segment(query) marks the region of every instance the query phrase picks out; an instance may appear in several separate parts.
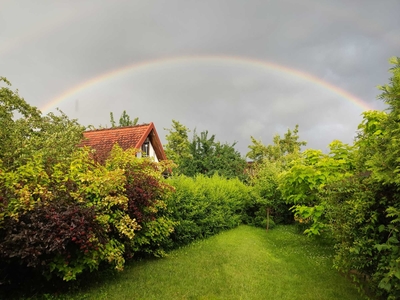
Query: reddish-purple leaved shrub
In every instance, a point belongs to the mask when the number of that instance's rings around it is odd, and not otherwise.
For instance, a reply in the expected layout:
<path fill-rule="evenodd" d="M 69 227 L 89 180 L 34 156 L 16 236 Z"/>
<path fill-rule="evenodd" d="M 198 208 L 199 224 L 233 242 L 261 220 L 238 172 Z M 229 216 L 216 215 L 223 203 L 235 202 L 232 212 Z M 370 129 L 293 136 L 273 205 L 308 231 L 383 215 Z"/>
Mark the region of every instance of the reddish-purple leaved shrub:
<path fill-rule="evenodd" d="M 4 219 L 4 223 L 0 231 L 0 256 L 2 260 L 9 261 L 17 260 L 20 264 L 31 267 L 48 269 L 50 264 L 56 256 L 64 259 L 66 263 L 89 251 L 98 249 L 99 245 L 105 243 L 107 239 L 105 231 L 100 224 L 96 223 L 96 217 L 94 208 L 84 207 L 75 203 L 53 202 L 49 204 L 41 204 L 37 206 L 32 210 L 28 211 L 17 219 L 8 217 Z"/>

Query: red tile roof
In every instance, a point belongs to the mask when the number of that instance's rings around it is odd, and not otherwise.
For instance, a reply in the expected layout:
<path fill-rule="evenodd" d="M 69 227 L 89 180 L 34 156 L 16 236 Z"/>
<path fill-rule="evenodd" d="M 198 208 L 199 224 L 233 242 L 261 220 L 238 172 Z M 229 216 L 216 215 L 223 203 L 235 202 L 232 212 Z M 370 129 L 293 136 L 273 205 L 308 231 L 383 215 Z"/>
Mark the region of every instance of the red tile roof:
<path fill-rule="evenodd" d="M 84 132 L 85 140 L 82 141 L 81 146 L 88 146 L 96 150 L 95 157 L 98 161 L 103 162 L 105 161 L 114 145 L 114 144 L 118 143 L 121 148 L 125 150 L 131 148 L 141 149 L 142 145 L 148 137 L 157 155 L 158 160 L 165 160 L 166 156 L 156 130 L 153 123 L 149 124 L 145 124 L 133 126 L 111 128 L 107 129 L 102 129 Z"/>

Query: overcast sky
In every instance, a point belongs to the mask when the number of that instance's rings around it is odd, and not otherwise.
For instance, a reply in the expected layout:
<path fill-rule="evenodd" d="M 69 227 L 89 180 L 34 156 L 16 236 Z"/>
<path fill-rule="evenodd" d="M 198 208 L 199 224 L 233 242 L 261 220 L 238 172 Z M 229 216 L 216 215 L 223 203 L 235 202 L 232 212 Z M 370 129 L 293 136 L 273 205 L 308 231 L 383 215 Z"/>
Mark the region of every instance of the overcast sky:
<path fill-rule="evenodd" d="M 246 154 L 251 135 L 269 145 L 275 133 L 282 134 L 299 123 L 301 139 L 307 141 L 309 147 L 325 150 L 330 142 L 336 138 L 351 144 L 365 108 L 384 109 L 384 105 L 376 98 L 379 93 L 377 85 L 388 83 L 388 59 L 392 56 L 400 56 L 400 0 L 351 0 L 258 0 L 179 0 L 138 0 L 124 1 L 76 0 L 62 1 L 40 0 L 0 0 L 0 75 L 8 78 L 27 102 L 40 108 L 46 113 L 58 107 L 72 118 L 77 118 L 82 125 L 109 126 L 109 112 L 118 118 L 124 109 L 133 117 L 139 117 L 139 123 L 154 122 L 161 139 L 165 142 L 165 128 L 170 128 L 172 119 L 178 120 L 192 130 L 207 130 L 222 142 L 237 143 L 236 148 Z"/>

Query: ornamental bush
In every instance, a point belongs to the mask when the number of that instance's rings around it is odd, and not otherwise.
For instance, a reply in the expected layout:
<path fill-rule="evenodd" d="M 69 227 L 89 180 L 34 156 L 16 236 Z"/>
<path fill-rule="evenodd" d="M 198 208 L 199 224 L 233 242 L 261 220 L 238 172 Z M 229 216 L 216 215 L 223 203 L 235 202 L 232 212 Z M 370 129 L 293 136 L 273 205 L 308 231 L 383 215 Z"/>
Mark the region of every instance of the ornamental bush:
<path fill-rule="evenodd" d="M 134 150 L 124 151 L 116 145 L 106 165 L 101 165 L 94 162 L 88 149 L 77 149 L 68 160 L 60 161 L 50 167 L 40 154 L 34 156 L 14 170 L 6 170 L 0 166 L 0 256 L 2 263 L 0 267 L 0 280 L 2 284 L 9 283 L 9 271 L 15 265 L 30 269 L 48 278 L 56 276 L 68 281 L 76 279 L 76 276 L 86 270 L 91 271 L 106 263 L 121 271 L 126 259 L 139 252 L 162 257 L 164 253 L 162 245 L 173 230 L 174 222 L 166 217 L 166 207 L 163 198 L 173 190 L 165 181 L 162 175 L 167 165 L 154 162 L 147 158 L 136 158 Z"/>
<path fill-rule="evenodd" d="M 113 149 L 108 161 L 106 163 L 106 168 L 111 169 L 123 169 L 125 181 L 124 188 L 124 193 L 127 199 L 127 204 L 126 213 L 131 219 L 135 220 L 140 228 L 135 234 L 135 238 L 131 239 L 125 239 L 125 251 L 127 256 L 133 256 L 134 253 L 141 255 L 150 255 L 158 257 L 166 255 L 164 247 L 168 244 L 169 236 L 174 230 L 175 221 L 167 217 L 167 210 L 166 199 L 170 194 L 174 192 L 174 188 L 168 184 L 164 178 L 164 173 L 172 167 L 170 161 L 163 161 L 156 163 L 147 158 L 136 158 L 136 150 L 132 149 L 124 151 L 118 146 Z"/>
<path fill-rule="evenodd" d="M 72 279 L 85 268 L 94 269 L 98 266 L 99 250 L 107 243 L 108 238 L 104 229 L 96 220 L 95 210 L 91 207 L 86 207 L 78 203 L 71 204 L 61 201 L 47 204 L 40 203 L 31 210 L 24 213 L 17 219 L 10 217 L 5 218 L 0 235 L 0 258 L 9 266 L 2 272 L 9 271 L 9 267 L 19 265 L 35 268 L 35 271 L 49 277 L 54 273 L 66 279 Z"/>

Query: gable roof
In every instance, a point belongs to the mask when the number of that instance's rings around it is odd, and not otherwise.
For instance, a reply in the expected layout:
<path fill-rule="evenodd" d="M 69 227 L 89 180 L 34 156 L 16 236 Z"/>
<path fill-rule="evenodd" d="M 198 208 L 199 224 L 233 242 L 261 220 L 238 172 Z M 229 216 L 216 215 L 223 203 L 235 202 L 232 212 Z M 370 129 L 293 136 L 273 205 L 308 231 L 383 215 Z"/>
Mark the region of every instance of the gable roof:
<path fill-rule="evenodd" d="M 120 147 L 124 150 L 131 148 L 141 149 L 141 147 L 148 137 L 153 147 L 159 161 L 160 160 L 165 160 L 166 156 L 157 132 L 153 123 L 139 125 L 95 130 L 84 132 L 84 139 L 80 145 L 81 146 L 88 146 L 96 150 L 95 157 L 99 162 L 104 162 L 107 158 L 115 143 L 118 143 Z"/>

